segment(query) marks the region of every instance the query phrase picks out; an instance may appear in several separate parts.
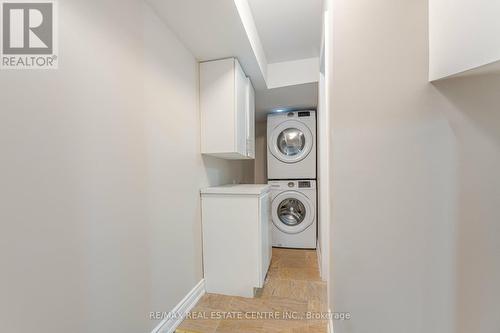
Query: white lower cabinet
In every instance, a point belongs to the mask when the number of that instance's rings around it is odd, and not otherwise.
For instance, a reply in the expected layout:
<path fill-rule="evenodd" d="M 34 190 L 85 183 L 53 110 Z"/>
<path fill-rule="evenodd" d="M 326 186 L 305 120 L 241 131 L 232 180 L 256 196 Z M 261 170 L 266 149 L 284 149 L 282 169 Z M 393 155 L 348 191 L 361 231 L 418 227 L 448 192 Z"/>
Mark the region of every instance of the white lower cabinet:
<path fill-rule="evenodd" d="M 203 249 L 203 264 L 206 292 L 235 296 L 254 297 L 255 288 L 262 288 L 270 264 L 272 253 L 269 185 L 228 185 L 224 186 L 206 188 L 201 191 L 202 205 Z"/>

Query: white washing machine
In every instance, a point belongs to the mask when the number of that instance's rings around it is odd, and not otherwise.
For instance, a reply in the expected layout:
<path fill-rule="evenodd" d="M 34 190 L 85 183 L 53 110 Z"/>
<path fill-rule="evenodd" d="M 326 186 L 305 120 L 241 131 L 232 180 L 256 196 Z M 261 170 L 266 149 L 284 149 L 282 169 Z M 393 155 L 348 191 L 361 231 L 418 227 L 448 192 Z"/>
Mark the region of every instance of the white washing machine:
<path fill-rule="evenodd" d="M 268 166 L 268 179 L 272 180 L 285 179 L 316 179 L 316 111 L 293 111 L 295 112 L 277 113 L 268 114 L 267 124 Z"/>
<path fill-rule="evenodd" d="M 273 246 L 277 247 L 316 249 L 317 228 L 316 209 L 316 181 L 312 180 L 281 180 L 281 181 L 268 181 L 271 186 L 271 211 L 273 228 L 272 232 Z"/>

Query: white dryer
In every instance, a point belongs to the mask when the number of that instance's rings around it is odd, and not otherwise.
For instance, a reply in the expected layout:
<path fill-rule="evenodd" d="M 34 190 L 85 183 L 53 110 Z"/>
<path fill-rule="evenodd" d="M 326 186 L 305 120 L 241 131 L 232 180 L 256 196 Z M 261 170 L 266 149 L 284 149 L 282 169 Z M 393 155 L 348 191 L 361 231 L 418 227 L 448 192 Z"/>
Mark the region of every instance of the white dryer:
<path fill-rule="evenodd" d="M 268 115 L 267 123 L 268 167 L 268 179 L 272 180 L 285 179 L 316 179 L 316 111 L 295 111 L 284 113 L 273 113 Z"/>
<path fill-rule="evenodd" d="M 273 246 L 278 247 L 316 249 L 317 228 L 316 209 L 316 181 L 312 180 L 287 180 L 285 181 L 271 181 L 267 182 L 271 185 L 271 211 L 273 228 L 272 232 Z"/>

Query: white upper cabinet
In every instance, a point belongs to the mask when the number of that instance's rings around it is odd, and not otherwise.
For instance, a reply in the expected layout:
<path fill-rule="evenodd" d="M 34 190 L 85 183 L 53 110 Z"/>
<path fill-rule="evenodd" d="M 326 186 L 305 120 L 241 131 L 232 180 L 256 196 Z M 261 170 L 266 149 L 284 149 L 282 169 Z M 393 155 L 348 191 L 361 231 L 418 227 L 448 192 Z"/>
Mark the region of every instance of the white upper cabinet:
<path fill-rule="evenodd" d="M 238 61 L 233 58 L 200 63 L 200 101 L 201 123 L 201 153 L 227 159 L 245 159 L 254 158 L 254 95 L 253 90 Z"/>
<path fill-rule="evenodd" d="M 500 1 L 490 0 L 429 0 L 429 80 L 433 81 L 468 71 L 486 72 L 497 69 L 500 65 L 496 64 L 500 59 L 500 21 L 499 17 L 500 9 Z"/>
<path fill-rule="evenodd" d="M 246 106 L 247 124 L 247 157 L 251 159 L 255 159 L 255 94 L 254 89 L 251 82 L 249 78 L 247 78 L 247 102 Z"/>

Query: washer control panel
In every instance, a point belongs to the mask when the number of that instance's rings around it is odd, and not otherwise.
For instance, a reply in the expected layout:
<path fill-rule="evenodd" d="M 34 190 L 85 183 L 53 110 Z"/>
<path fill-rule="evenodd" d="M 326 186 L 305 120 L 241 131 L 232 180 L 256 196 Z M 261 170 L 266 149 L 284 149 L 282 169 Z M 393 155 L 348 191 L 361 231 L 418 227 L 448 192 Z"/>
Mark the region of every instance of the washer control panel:
<path fill-rule="evenodd" d="M 310 188 L 311 186 L 311 182 L 309 181 L 299 181 L 298 183 L 298 187 L 301 188 Z"/>

